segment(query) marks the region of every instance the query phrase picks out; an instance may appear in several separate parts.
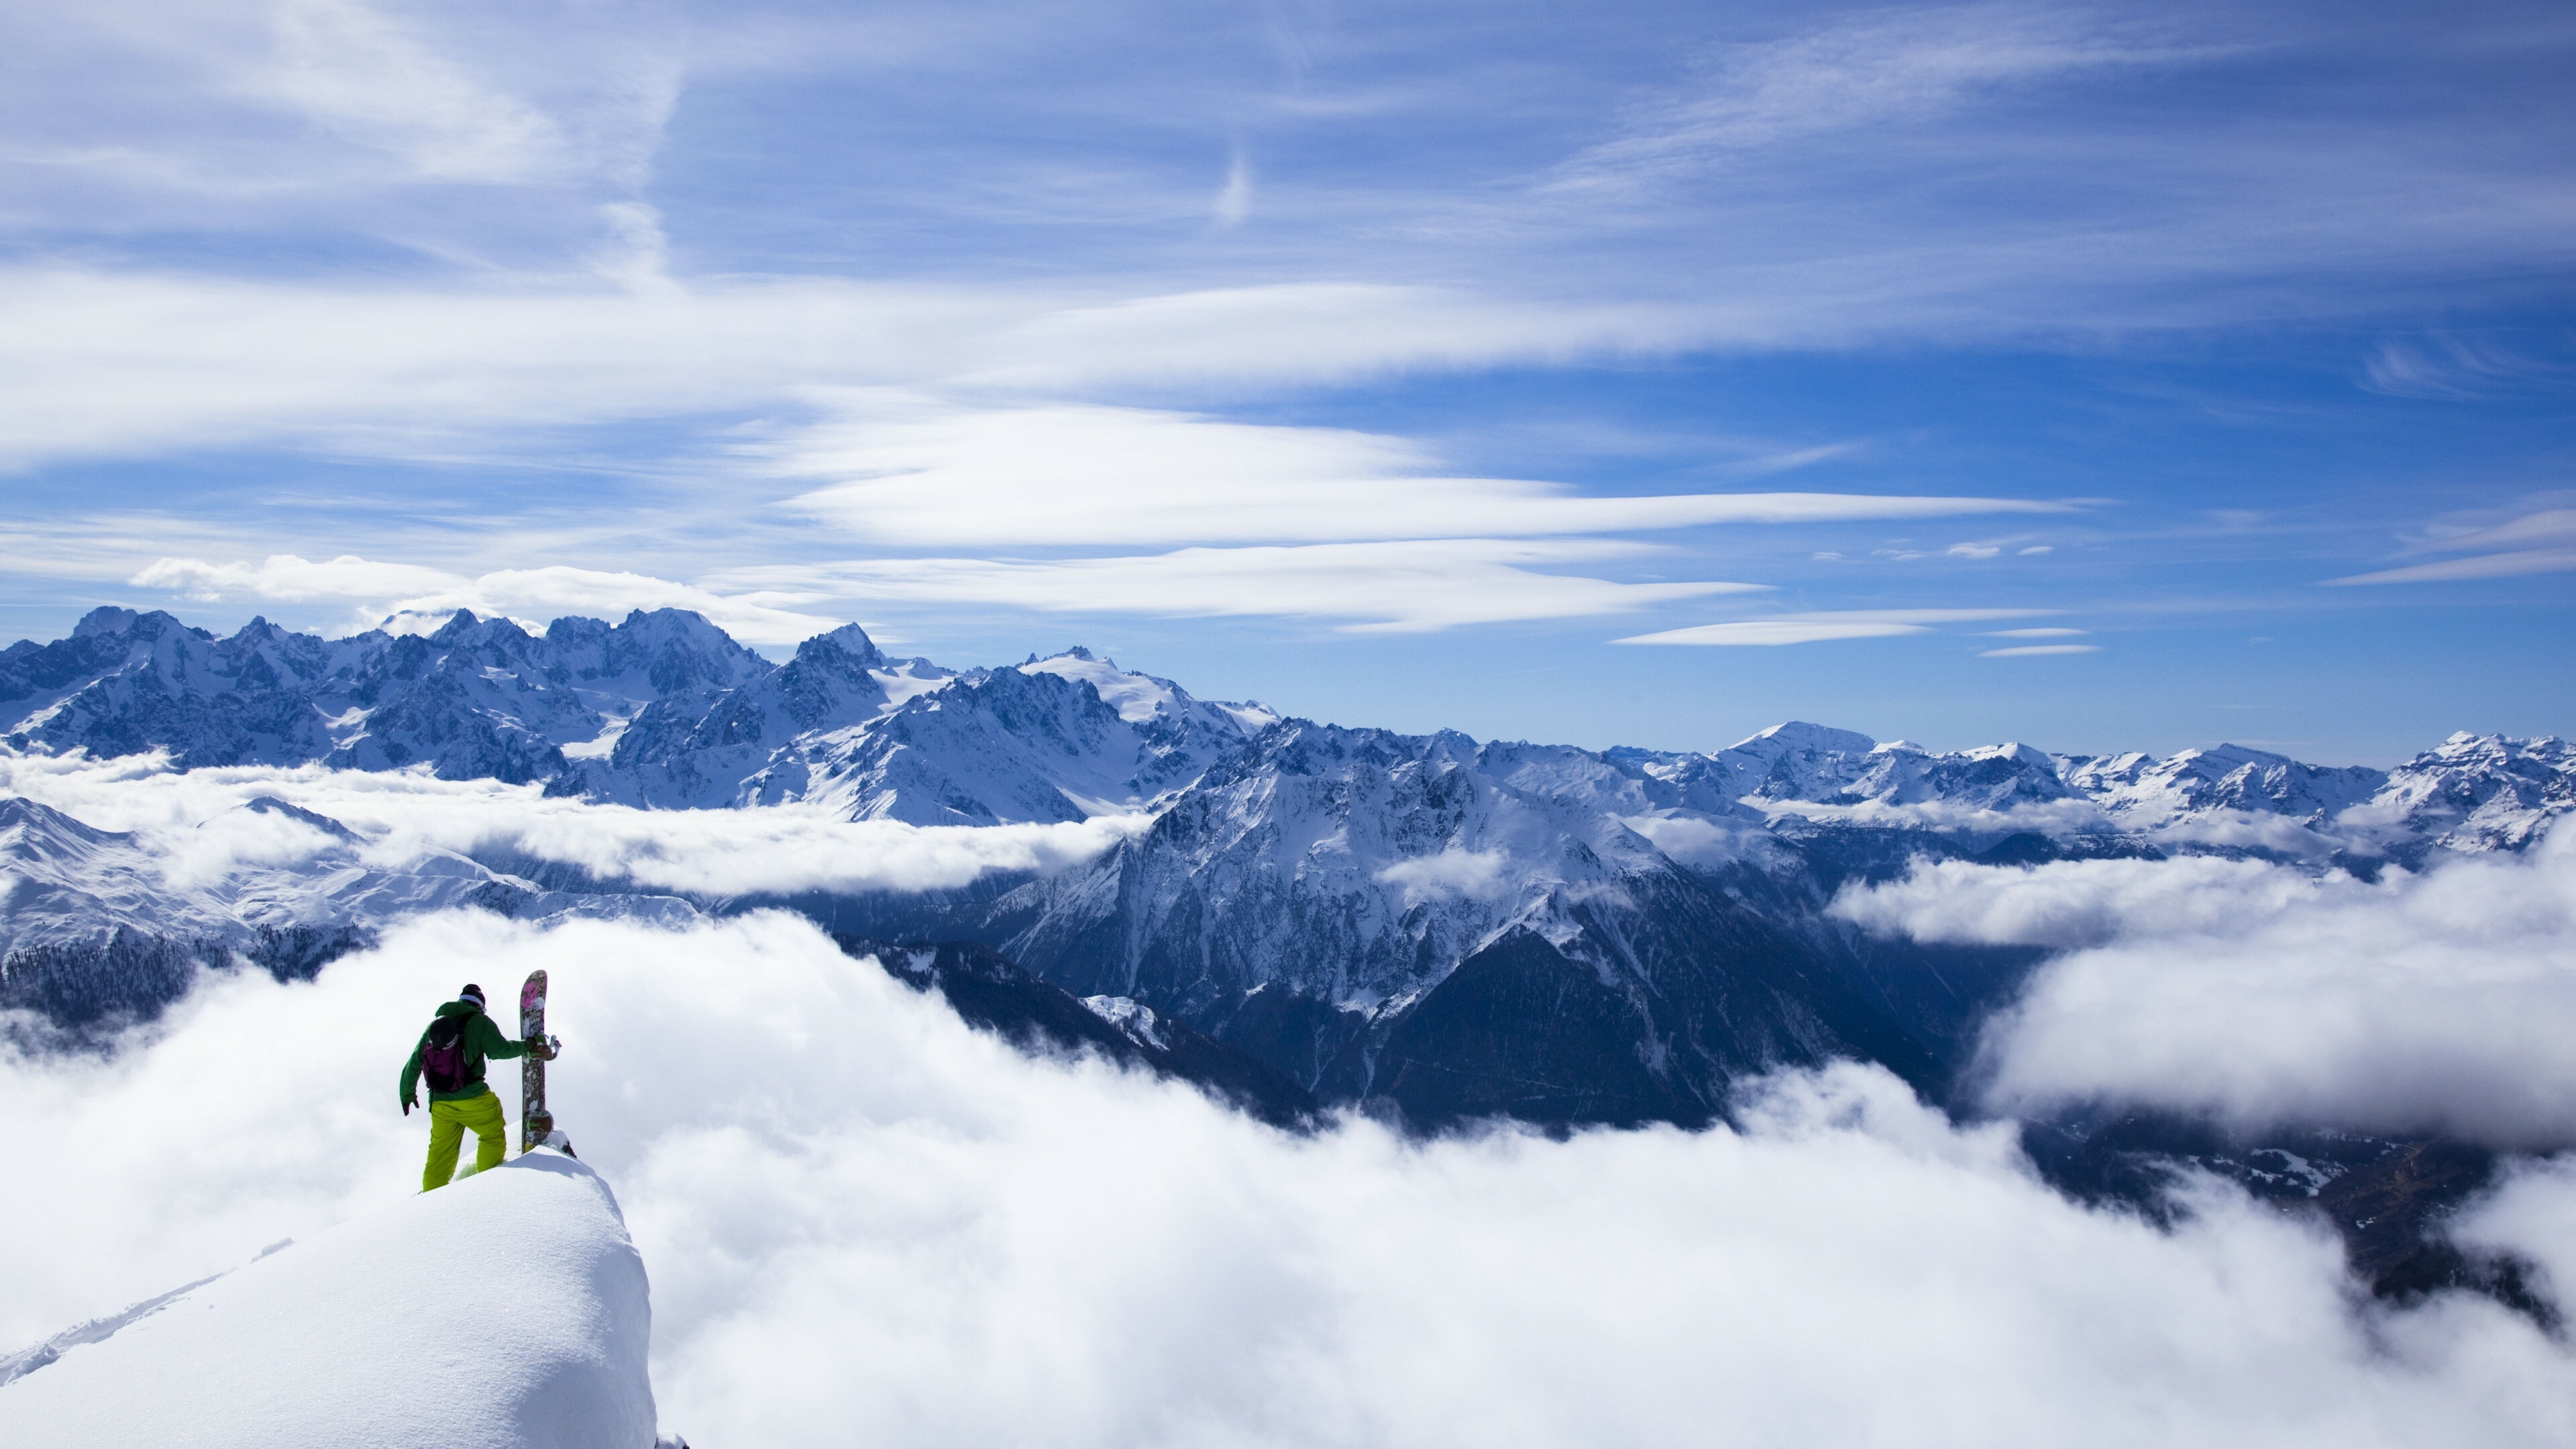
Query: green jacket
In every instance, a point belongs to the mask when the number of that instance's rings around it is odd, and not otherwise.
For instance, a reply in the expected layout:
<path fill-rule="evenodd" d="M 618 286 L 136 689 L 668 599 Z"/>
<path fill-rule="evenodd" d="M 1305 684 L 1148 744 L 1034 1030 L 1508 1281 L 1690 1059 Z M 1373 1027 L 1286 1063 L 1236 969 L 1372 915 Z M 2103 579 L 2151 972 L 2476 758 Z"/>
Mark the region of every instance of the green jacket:
<path fill-rule="evenodd" d="M 441 1004 L 434 1015 L 441 1018 L 472 1011 L 475 1018 L 467 1024 L 465 1034 L 465 1081 L 456 1091 L 433 1091 L 428 1095 L 431 1102 L 465 1100 L 484 1095 L 490 1090 L 483 1080 L 487 1058 L 504 1060 L 525 1056 L 528 1043 L 507 1039 L 492 1018 L 460 1000 Z M 422 1070 L 422 1055 L 428 1032 L 426 1025 L 403 1069 L 401 1077 L 401 1102 L 412 1105 Z"/>

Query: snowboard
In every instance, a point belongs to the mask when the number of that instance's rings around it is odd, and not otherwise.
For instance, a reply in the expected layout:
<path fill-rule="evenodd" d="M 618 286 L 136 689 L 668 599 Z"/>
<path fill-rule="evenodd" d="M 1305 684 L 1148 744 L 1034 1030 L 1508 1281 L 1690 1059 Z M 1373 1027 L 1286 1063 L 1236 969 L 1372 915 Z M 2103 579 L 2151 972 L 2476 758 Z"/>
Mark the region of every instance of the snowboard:
<path fill-rule="evenodd" d="M 522 1155 L 540 1146 L 550 1146 L 574 1156 L 568 1138 L 556 1130 L 546 1102 L 545 1080 L 546 1060 L 533 1051 L 522 1059 Z M 522 1040 L 547 1042 L 550 1050 L 554 1043 L 545 1035 L 545 1016 L 548 985 L 548 973 L 541 968 L 530 973 L 520 995 L 520 1033 Z"/>

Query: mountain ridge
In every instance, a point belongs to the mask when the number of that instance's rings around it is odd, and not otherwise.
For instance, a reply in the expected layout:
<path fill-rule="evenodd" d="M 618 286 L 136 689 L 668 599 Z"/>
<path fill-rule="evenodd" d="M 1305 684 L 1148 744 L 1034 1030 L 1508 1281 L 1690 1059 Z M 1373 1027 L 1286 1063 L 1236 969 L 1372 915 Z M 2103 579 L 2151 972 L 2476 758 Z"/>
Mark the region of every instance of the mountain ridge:
<path fill-rule="evenodd" d="M 817 636 L 774 665 L 683 611 L 555 621 L 540 634 L 461 611 L 429 634 L 322 640 L 256 621 L 224 640 L 161 613 L 100 609 L 67 640 L 0 651 L 0 733 L 17 752 L 168 753 L 174 769 L 267 762 L 540 785 L 547 797 L 665 810 L 792 811 L 923 826 L 1050 825 L 1118 815 L 1139 822 L 1096 855 L 1050 871 L 992 871 L 964 890 L 678 898 L 601 883 L 566 862 L 430 853 L 388 869 L 313 811 L 287 817 L 317 834 L 304 864 L 159 907 L 135 848 L 30 825 L 0 826 L 0 869 L 34 884 L 0 908 L 0 949 L 50 951 L 11 979 L 74 980 L 81 952 L 142 951 L 145 937 L 247 952 L 260 931 L 359 932 L 407 912 L 467 905 L 531 915 L 596 912 L 690 915 L 783 903 L 846 935 L 982 947 L 1073 997 L 1126 1001 L 1246 1053 L 1324 1103 L 1372 1100 L 1431 1123 L 1499 1113 L 1552 1122 L 1712 1119 L 1737 1081 L 1774 1067 L 1859 1055 L 1941 1096 L 1980 1017 L 2037 959 L 2023 950 L 1934 947 L 1869 938 L 1825 909 L 1849 882 L 1889 880 L 1923 859 L 2018 865 L 2106 856 L 2235 855 L 2358 873 L 2528 845 L 2576 804 L 2576 754 L 2564 740 L 2459 734 L 2391 770 L 2317 766 L 2235 744 L 2159 756 L 2054 754 L 2017 742 L 1946 753 L 1793 720 L 1716 751 L 1601 750 L 1317 723 L 1252 704 L 1213 702 L 1079 648 L 994 669 L 890 658 L 855 624 Z M 81 897 L 47 855 L 81 849 L 119 867 L 134 903 Z"/>

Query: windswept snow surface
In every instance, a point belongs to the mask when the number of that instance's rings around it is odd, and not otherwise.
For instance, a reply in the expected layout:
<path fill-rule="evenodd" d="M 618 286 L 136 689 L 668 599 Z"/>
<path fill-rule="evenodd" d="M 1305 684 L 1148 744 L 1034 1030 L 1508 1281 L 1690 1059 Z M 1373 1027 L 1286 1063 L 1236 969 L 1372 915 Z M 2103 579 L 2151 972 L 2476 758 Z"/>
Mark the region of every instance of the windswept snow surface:
<path fill-rule="evenodd" d="M 644 1449 L 655 1440 L 655 1408 L 647 1368 L 651 1321 L 645 1271 L 608 1186 L 585 1165 L 543 1152 L 430 1193 L 392 1202 L 161 1301 L 0 1387 L 0 1441 L 18 1449 L 97 1449 L 108 1445 L 239 1446 L 250 1449 L 408 1449 L 423 1445 L 476 1449 Z"/>

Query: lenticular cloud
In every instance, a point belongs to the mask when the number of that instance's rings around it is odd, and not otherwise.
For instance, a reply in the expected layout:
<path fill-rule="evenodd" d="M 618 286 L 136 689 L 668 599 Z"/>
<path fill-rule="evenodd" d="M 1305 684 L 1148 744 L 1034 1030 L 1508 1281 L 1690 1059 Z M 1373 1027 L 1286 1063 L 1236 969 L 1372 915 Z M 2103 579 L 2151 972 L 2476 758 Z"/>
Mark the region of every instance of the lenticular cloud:
<path fill-rule="evenodd" d="M 2395 1132 L 2438 1131 L 2503 1147 L 2554 1148 L 2576 1140 L 2576 830 L 2563 828 L 2523 856 L 2458 859 L 2420 875 L 2392 870 L 2376 885 L 2337 872 L 2317 879 L 2281 865 L 2215 860 L 2062 862 L 2028 869 L 1931 864 L 1890 885 L 1846 892 L 1834 911 L 1871 929 L 1929 940 L 2077 947 L 2042 969 L 2020 1001 L 1989 1024 L 1985 1045 L 1991 1104 L 2021 1112 L 2095 1100 L 2141 1104 L 2212 1116 L 2245 1130 L 2296 1122 Z"/>
<path fill-rule="evenodd" d="M 1777 1079 L 1747 1104 L 1742 1130 L 1585 1132 L 1559 1142 L 1512 1130 L 1416 1146 L 1358 1120 L 1303 1138 L 1261 1126 L 1169 1083 L 1015 1053 L 783 914 L 671 930 L 613 921 L 538 927 L 460 912 L 417 919 L 304 984 L 218 977 L 112 1060 L 0 1060 L 0 1154 L 66 1169 L 0 1177 L 0 1335 L 22 1342 L 199 1277 L 412 1189 L 423 1128 L 394 1110 L 394 1071 L 422 1013 L 468 973 L 489 985 L 546 966 L 567 1051 L 552 1077 L 561 1123 L 616 1186 L 654 1282 L 655 1385 L 665 1424 L 699 1442 L 781 1445 L 1019 1443 L 1069 1446 L 1900 1443 L 1913 1445 L 2566 1443 L 2576 1432 L 2576 1364 L 2542 1332 L 2483 1298 L 2355 1314 L 2337 1244 L 2320 1228 L 2214 1189 L 2178 1231 L 2068 1204 L 2030 1176 L 2004 1128 L 1955 1126 L 1879 1069 L 1849 1065 Z M 2547 1262 L 2576 1183 L 2531 1173 L 2480 1229 Z"/>

